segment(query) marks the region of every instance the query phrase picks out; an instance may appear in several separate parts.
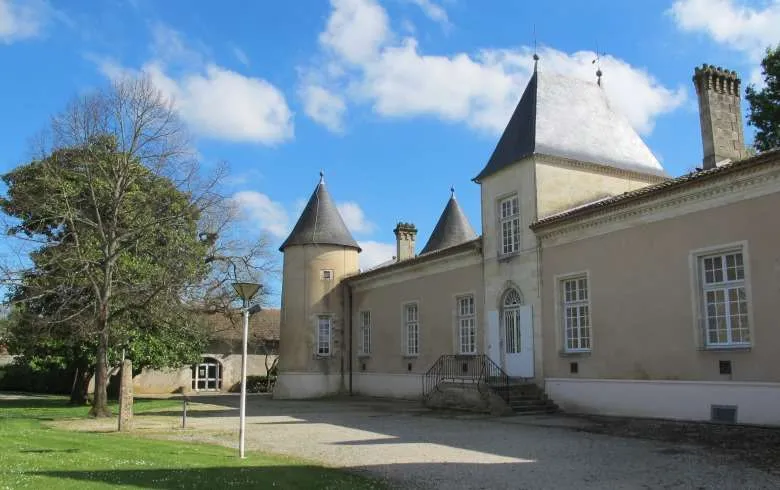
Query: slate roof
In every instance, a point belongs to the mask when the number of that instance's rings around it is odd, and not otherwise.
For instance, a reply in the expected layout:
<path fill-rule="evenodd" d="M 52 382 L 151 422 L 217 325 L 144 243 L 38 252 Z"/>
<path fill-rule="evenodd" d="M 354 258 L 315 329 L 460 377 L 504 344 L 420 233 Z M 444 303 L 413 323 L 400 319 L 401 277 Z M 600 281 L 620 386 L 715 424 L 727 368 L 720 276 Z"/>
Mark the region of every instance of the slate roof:
<path fill-rule="evenodd" d="M 478 181 L 532 154 L 541 154 L 594 163 L 637 172 L 667 176 L 659 162 L 631 126 L 626 118 L 612 110 L 602 87 L 594 83 L 540 70 L 535 70 L 488 163 L 473 180 Z"/>
<path fill-rule="evenodd" d="M 457 245 L 477 238 L 477 236 L 455 198 L 454 191 L 442 213 L 428 241 L 420 253 L 423 254 Z"/>
<path fill-rule="evenodd" d="M 354 248 L 361 252 L 360 248 L 347 228 L 334 202 L 325 187 L 324 180 L 321 179 L 288 238 L 284 241 L 279 250 L 283 252 L 286 247 L 293 245 L 319 244 L 338 245 Z"/>
<path fill-rule="evenodd" d="M 700 170 L 686 174 L 676 178 L 666 180 L 657 184 L 647 186 L 612 197 L 600 199 L 594 202 L 572 208 L 538 220 L 530 225 L 531 230 L 537 230 L 547 226 L 564 222 L 596 213 L 600 210 L 607 210 L 629 205 L 639 201 L 650 200 L 673 190 L 714 178 L 755 166 L 780 164 L 780 149 L 774 149 L 749 158 L 737 161 L 707 170 Z"/>

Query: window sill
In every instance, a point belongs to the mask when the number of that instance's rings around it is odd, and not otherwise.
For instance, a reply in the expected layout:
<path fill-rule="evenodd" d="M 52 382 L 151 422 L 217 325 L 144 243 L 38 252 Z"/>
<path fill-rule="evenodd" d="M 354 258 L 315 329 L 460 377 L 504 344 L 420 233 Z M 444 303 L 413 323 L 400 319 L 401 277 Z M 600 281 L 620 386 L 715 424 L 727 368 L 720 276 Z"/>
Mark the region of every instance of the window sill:
<path fill-rule="evenodd" d="M 752 345 L 716 345 L 712 346 L 705 346 L 699 349 L 702 351 L 705 352 L 748 352 L 752 350 Z"/>
<path fill-rule="evenodd" d="M 368 359 L 372 356 L 371 355 L 370 353 L 361 353 L 357 355 L 358 360 L 359 359 Z"/>
<path fill-rule="evenodd" d="M 591 356 L 592 352 L 591 350 L 579 350 L 575 351 L 559 351 L 559 356 L 562 357 L 572 358 L 583 357 L 587 357 Z"/>
<path fill-rule="evenodd" d="M 477 356 L 479 354 L 475 352 L 470 352 L 472 353 L 459 353 L 455 354 L 456 357 L 467 358 L 473 358 Z"/>
<path fill-rule="evenodd" d="M 522 249 L 517 251 L 509 253 L 499 253 L 497 256 L 497 260 L 500 262 L 505 262 L 509 261 L 518 256 L 522 253 Z"/>
<path fill-rule="evenodd" d="M 326 360 L 331 359 L 331 355 L 315 354 L 314 357 L 315 360 Z"/>
<path fill-rule="evenodd" d="M 402 355 L 403 359 L 415 359 L 419 358 L 419 354 L 406 354 Z"/>

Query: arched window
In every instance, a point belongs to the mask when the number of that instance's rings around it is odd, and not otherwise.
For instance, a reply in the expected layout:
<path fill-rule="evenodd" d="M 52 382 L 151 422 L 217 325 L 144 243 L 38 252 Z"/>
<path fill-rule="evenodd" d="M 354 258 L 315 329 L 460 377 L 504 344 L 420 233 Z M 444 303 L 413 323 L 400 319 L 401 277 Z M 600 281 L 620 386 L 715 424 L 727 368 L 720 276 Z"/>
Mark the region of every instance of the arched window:
<path fill-rule="evenodd" d="M 208 357 L 204 357 L 200 363 L 192 366 L 191 370 L 192 374 L 192 389 L 197 391 L 220 390 L 222 386 L 222 372 L 221 365 L 218 360 Z"/>
<path fill-rule="evenodd" d="M 508 354 L 513 354 L 521 352 L 520 323 L 520 307 L 522 304 L 522 299 L 518 291 L 514 289 L 510 289 L 505 293 L 502 308 L 502 312 L 505 340 L 505 352 Z"/>

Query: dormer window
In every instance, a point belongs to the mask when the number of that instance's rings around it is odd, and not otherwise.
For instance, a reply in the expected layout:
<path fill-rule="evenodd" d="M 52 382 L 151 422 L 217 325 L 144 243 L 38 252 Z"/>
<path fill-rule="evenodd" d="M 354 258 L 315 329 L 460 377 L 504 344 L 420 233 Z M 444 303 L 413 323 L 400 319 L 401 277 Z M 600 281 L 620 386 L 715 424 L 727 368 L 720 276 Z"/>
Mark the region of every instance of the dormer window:
<path fill-rule="evenodd" d="M 333 270 L 320 270 L 321 274 L 320 275 L 322 280 L 324 280 L 329 281 L 333 279 Z"/>
<path fill-rule="evenodd" d="M 519 202 L 517 194 L 503 199 L 499 202 L 502 254 L 510 254 L 520 250 L 520 225 Z"/>

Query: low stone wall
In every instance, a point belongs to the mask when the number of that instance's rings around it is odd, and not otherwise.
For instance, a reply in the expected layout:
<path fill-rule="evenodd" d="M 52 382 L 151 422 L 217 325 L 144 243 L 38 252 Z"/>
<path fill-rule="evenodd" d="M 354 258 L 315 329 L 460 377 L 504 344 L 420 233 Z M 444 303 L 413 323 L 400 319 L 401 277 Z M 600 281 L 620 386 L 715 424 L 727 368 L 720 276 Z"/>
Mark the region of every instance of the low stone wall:
<path fill-rule="evenodd" d="M 440 383 L 424 402 L 429 408 L 450 409 L 497 415 L 504 415 L 512 413 L 512 410 L 501 397 L 489 390 L 481 391 L 476 383 Z"/>

